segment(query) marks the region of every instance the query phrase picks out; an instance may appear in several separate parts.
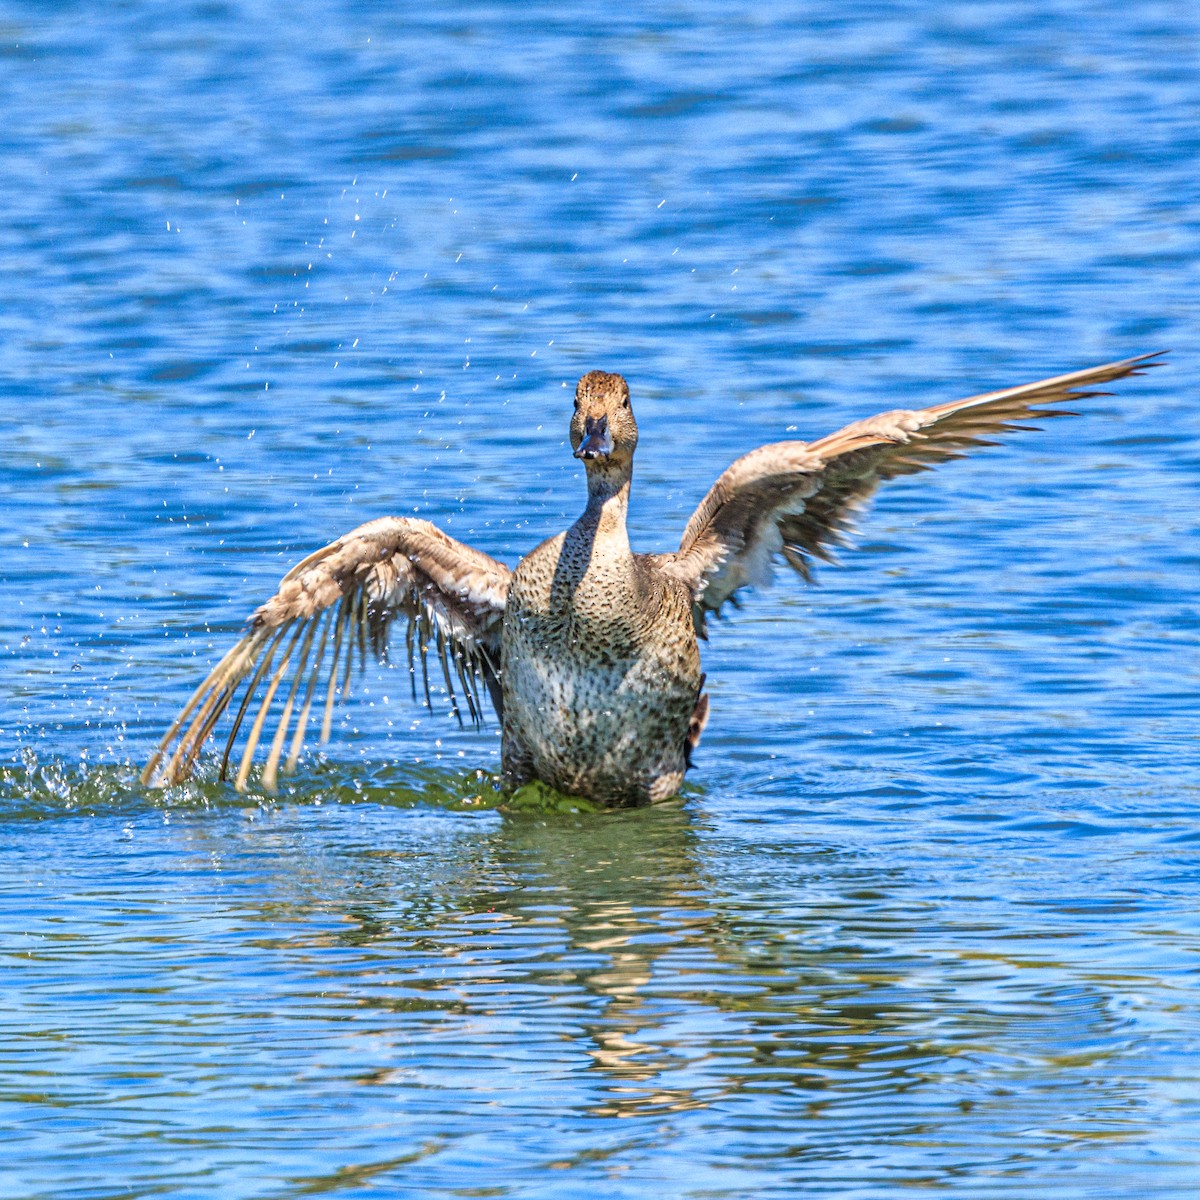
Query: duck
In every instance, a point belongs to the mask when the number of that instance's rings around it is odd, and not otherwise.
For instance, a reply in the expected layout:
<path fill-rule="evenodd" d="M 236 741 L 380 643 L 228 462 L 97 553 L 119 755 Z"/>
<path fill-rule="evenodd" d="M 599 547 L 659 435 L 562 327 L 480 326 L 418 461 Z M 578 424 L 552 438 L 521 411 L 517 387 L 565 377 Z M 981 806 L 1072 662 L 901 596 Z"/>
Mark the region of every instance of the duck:
<path fill-rule="evenodd" d="M 429 660 L 435 660 L 452 714 L 483 724 L 486 694 L 500 724 L 502 786 L 514 790 L 534 781 L 603 806 L 642 805 L 677 795 L 706 725 L 710 706 L 699 652 L 710 618 L 745 590 L 765 585 L 780 561 L 809 583 L 818 562 L 832 562 L 879 483 L 926 471 L 1042 419 L 1077 414 L 1062 407 L 1101 393 L 1099 387 L 1158 365 L 1161 351 L 916 410 L 884 411 L 813 441 L 780 441 L 748 451 L 721 474 L 694 510 L 673 553 L 634 552 L 626 528 L 638 430 L 624 376 L 592 369 L 577 382 L 569 425 L 569 445 L 586 470 L 587 504 L 573 525 L 532 549 L 514 569 L 416 517 L 387 516 L 368 521 L 311 554 L 287 572 L 274 595 L 252 612 L 243 634 L 196 688 L 140 774 L 146 785 L 171 786 L 189 777 L 209 736 L 237 699 L 218 774 L 224 781 L 241 731 L 246 730 L 233 785 L 246 791 L 265 730 L 271 734 L 259 780 L 264 793 L 277 790 L 279 770 L 295 771 L 315 708 L 321 715 L 320 741 L 329 741 L 335 702 L 349 692 L 354 665 L 387 658 L 394 626 L 402 623 L 414 702 L 419 677 L 426 706 L 433 708 Z"/>

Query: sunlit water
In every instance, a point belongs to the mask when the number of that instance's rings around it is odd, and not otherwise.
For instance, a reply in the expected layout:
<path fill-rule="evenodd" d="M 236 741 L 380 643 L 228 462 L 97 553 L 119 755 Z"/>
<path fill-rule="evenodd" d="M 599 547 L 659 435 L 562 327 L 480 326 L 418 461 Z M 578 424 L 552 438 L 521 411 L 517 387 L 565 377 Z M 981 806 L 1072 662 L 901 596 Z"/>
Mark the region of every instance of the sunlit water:
<path fill-rule="evenodd" d="M 1196 741 L 1197 286 L 1200 282 L 1200 17 L 1185 3 L 1079 3 L 592 6 L 249 4 L 0 5 L 0 262 L 0 546 L 0 844 L 0 1194 L 17 1197 L 400 1195 L 572 1197 L 615 1196 L 1189 1196 L 1200 1182 L 1200 756 Z M 578 513 L 583 481 L 563 442 L 573 380 L 595 366 L 629 376 L 642 429 L 632 523 L 640 549 L 670 549 L 699 496 L 734 455 L 765 441 L 820 434 L 877 409 L 930 402 L 1167 346 L 1170 366 L 1083 405 L 1084 416 L 882 493 L 857 548 L 813 590 L 783 578 L 714 630 L 705 654 L 714 713 L 685 799 L 653 810 L 610 814 L 494 808 L 498 736 L 413 707 L 403 668 L 367 673 L 322 756 L 313 751 L 273 801 L 202 780 L 163 794 L 138 788 L 135 771 L 191 688 L 292 561 L 368 516 L 417 513 L 509 562 Z"/>

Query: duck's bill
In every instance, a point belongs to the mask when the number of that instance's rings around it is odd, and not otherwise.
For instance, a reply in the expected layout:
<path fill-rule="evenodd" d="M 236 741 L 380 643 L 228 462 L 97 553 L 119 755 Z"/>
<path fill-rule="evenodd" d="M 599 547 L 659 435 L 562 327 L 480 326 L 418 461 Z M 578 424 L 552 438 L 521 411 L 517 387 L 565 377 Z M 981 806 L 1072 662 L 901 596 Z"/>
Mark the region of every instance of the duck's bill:
<path fill-rule="evenodd" d="M 612 438 L 607 428 L 600 429 L 596 428 L 588 433 L 575 452 L 575 457 L 585 460 L 590 460 L 610 457 L 613 450 Z"/>

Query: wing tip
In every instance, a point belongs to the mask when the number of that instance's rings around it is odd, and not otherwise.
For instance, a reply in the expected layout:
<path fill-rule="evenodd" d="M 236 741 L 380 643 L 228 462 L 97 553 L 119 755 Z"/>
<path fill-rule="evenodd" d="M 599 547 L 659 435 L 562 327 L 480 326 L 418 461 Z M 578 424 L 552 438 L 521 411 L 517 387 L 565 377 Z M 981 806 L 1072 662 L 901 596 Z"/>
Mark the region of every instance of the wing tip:
<path fill-rule="evenodd" d="M 1170 349 L 1162 349 L 1109 363 L 1090 370 L 1095 374 L 1112 370 L 1113 374 L 1105 382 L 1122 378 L 1139 375 L 1149 370 L 1166 365 L 1166 356 L 1171 353 Z M 1112 393 L 1096 392 L 1088 394 L 1107 395 Z M 1072 394 L 1081 394 L 1071 388 Z"/>
<path fill-rule="evenodd" d="M 1129 363 L 1136 364 L 1135 369 L 1141 371 L 1154 367 L 1166 365 L 1165 358 L 1172 352 L 1169 347 L 1159 350 L 1139 355 L 1125 361 Z"/>

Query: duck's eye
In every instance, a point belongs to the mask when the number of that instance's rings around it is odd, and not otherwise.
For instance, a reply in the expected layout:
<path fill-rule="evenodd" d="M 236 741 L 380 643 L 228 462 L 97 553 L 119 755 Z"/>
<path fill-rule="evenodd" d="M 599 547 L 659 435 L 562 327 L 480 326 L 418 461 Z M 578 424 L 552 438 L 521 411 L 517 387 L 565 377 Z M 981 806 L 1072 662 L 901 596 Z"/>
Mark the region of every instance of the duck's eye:
<path fill-rule="evenodd" d="M 630 408 L 630 400 L 627 396 L 623 402 L 623 406 L 626 410 Z"/>

